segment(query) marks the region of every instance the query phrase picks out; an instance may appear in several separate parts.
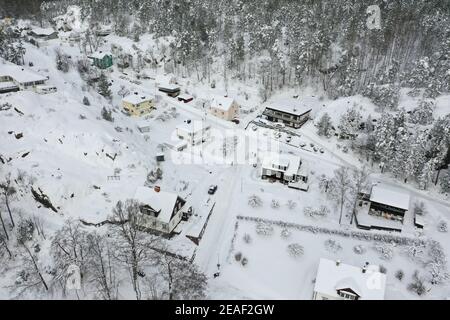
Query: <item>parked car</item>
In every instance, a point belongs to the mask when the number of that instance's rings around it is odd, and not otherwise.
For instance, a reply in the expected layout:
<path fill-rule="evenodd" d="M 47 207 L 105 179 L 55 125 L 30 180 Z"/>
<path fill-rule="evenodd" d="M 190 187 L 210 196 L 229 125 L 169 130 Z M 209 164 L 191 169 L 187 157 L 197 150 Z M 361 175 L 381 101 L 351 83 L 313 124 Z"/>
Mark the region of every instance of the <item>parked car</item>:
<path fill-rule="evenodd" d="M 278 128 L 283 128 L 286 126 L 282 123 L 275 123 L 274 126 Z"/>
<path fill-rule="evenodd" d="M 286 143 L 289 143 L 291 141 L 292 137 L 288 135 L 286 138 Z"/>
<path fill-rule="evenodd" d="M 208 194 L 212 195 L 213 194 L 216 192 L 218 187 L 216 186 L 218 185 L 211 185 L 208 190 Z"/>
<path fill-rule="evenodd" d="M 235 119 L 231 120 L 233 123 L 238 124 L 240 123 L 239 119 Z"/>
<path fill-rule="evenodd" d="M 322 148 L 321 147 L 319 151 L 321 152 L 319 153 L 324 153 L 324 149 Z"/>

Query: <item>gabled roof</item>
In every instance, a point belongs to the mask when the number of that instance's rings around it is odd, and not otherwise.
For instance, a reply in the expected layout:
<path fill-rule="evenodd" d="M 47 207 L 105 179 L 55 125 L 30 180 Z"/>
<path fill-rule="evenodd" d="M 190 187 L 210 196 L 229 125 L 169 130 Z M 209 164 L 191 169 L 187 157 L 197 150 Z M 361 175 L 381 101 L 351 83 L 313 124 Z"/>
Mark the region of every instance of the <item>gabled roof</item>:
<path fill-rule="evenodd" d="M 383 184 L 373 185 L 371 193 L 370 201 L 376 202 L 382 204 L 388 205 L 392 207 L 399 208 L 405 210 L 409 209 L 410 198 L 409 194 L 393 188 L 387 185 Z"/>
<path fill-rule="evenodd" d="M 234 99 L 229 97 L 218 96 L 214 96 L 211 101 L 211 103 L 210 107 L 212 108 L 219 109 L 224 111 L 228 111 L 231 107 L 234 101 Z"/>
<path fill-rule="evenodd" d="M 57 32 L 54 29 L 50 28 L 43 28 L 37 27 L 35 28 L 34 28 L 30 31 L 39 36 L 48 36 L 53 34 Z"/>
<path fill-rule="evenodd" d="M 282 98 L 278 99 L 273 99 L 267 108 L 285 113 L 288 113 L 293 115 L 300 116 L 312 110 L 312 106 L 313 102 L 308 99 L 283 98 Z"/>
<path fill-rule="evenodd" d="M 334 297 L 339 297 L 337 291 L 340 290 L 348 291 L 350 290 L 359 296 L 361 300 L 384 300 L 386 281 L 386 275 L 380 272 L 379 271 L 379 267 L 374 265 L 366 267 L 366 272 L 362 272 L 363 268 L 341 263 L 338 264 L 334 261 L 327 259 L 321 258 L 320 261 L 315 283 L 314 290 L 316 292 Z"/>
<path fill-rule="evenodd" d="M 190 134 L 194 134 L 197 132 L 201 132 L 210 129 L 210 125 L 206 124 L 201 123 L 203 122 L 196 121 L 192 121 L 189 123 L 182 123 L 176 126 L 177 131 L 178 130 L 181 130 L 185 132 Z"/>
<path fill-rule="evenodd" d="M 146 187 L 138 187 L 135 194 L 134 198 L 142 204 L 149 206 L 159 213 L 157 219 L 165 223 L 169 223 L 177 201 L 178 195 L 174 193 L 163 191 L 156 192 L 154 189 Z"/>
<path fill-rule="evenodd" d="M 4 76 L 8 76 L 20 83 L 35 82 L 40 81 L 44 81 L 48 80 L 48 78 L 39 74 L 36 72 L 23 66 L 21 66 L 6 62 L 3 65 L 0 60 L 0 77 Z"/>
<path fill-rule="evenodd" d="M 106 56 L 111 56 L 113 55 L 109 52 L 98 51 L 93 53 L 89 55 L 88 54 L 88 58 L 98 59 L 102 59 Z"/>
<path fill-rule="evenodd" d="M 262 163 L 262 168 L 277 171 L 283 171 L 286 175 L 291 176 L 299 173 L 300 168 L 302 164 L 301 158 L 297 156 L 286 154 L 271 153 L 267 153 L 264 157 Z M 287 167 L 286 170 L 280 169 L 275 166 L 280 166 Z"/>
<path fill-rule="evenodd" d="M 126 96 L 121 100 L 124 102 L 130 103 L 134 105 L 142 103 L 142 102 L 151 101 L 153 100 L 153 96 L 149 96 L 144 94 L 138 93 L 132 93 L 127 96 Z"/>

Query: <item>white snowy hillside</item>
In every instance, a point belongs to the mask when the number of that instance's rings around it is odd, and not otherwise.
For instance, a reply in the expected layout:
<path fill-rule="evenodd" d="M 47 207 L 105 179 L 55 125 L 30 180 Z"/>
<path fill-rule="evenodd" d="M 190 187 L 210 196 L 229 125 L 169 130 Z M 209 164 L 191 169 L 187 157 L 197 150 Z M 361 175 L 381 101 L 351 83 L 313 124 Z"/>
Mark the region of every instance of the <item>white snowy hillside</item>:
<path fill-rule="evenodd" d="M 329 3 L 322 12 L 313 4 L 246 1 L 179 0 L 178 4 L 156 1 L 95 1 L 36 1 L 33 6 L 9 5 L 0 10 L 0 299 L 287 299 L 291 300 L 448 299 L 450 295 L 450 32 L 449 10 L 434 2 L 416 1 L 414 8 L 404 5 L 404 14 L 420 28 L 411 27 L 395 4 L 381 5 L 382 26 L 367 27 L 365 10 L 374 1 L 344 1 L 338 6 Z M 318 15 L 330 18 L 327 26 L 315 22 Z"/>

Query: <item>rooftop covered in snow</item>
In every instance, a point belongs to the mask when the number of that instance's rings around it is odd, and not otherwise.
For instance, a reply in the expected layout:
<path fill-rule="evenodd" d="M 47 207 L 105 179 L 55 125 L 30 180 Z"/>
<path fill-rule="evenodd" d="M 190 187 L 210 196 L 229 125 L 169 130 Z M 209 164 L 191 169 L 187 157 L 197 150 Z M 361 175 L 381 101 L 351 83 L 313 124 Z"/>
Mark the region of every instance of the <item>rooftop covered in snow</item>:
<path fill-rule="evenodd" d="M 264 156 L 262 163 L 262 168 L 270 170 L 280 171 L 289 176 L 291 176 L 299 174 L 302 162 L 300 157 L 292 155 L 273 153 L 269 153 Z"/>
<path fill-rule="evenodd" d="M 7 63 L 3 64 L 0 61 L 0 77 L 10 77 L 15 81 L 20 83 L 24 83 L 44 81 L 48 80 L 48 78 L 39 74 L 38 73 L 23 66 L 16 65 L 11 63 Z"/>
<path fill-rule="evenodd" d="M 145 102 L 154 100 L 153 96 L 146 95 L 138 92 L 134 92 L 136 93 L 132 93 L 122 99 L 123 102 L 129 103 L 135 105 Z"/>
<path fill-rule="evenodd" d="M 106 56 L 111 56 L 113 55 L 109 52 L 99 51 L 97 51 L 88 55 L 88 58 L 97 59 L 102 59 Z"/>
<path fill-rule="evenodd" d="M 384 184 L 373 185 L 370 197 L 370 201 L 375 202 L 393 207 L 398 208 L 405 210 L 409 209 L 410 198 L 409 194 Z"/>
<path fill-rule="evenodd" d="M 177 194 L 171 192 L 161 191 L 155 191 L 154 189 L 146 187 L 138 187 L 135 194 L 134 198 L 142 204 L 148 205 L 155 210 L 159 212 L 157 219 L 165 223 L 169 223 L 176 204 L 178 198 Z"/>
<path fill-rule="evenodd" d="M 279 111 L 284 113 L 288 113 L 293 115 L 300 116 L 306 113 L 311 111 L 315 100 L 308 98 L 303 99 L 301 98 L 279 98 L 277 99 L 273 99 L 269 104 L 267 108 L 273 110 Z"/>
<path fill-rule="evenodd" d="M 231 107 L 234 101 L 234 99 L 229 97 L 219 96 L 213 96 L 211 100 L 211 108 L 214 108 L 219 109 L 224 111 L 228 111 Z"/>
<path fill-rule="evenodd" d="M 386 281 L 386 275 L 380 272 L 379 271 L 379 266 L 371 265 L 365 267 L 365 273 L 363 270 L 364 266 L 358 267 L 322 258 L 320 260 L 314 288 L 314 292 L 333 297 L 339 298 L 337 290 L 342 290 L 349 289 L 358 295 L 360 300 L 384 300 Z"/>

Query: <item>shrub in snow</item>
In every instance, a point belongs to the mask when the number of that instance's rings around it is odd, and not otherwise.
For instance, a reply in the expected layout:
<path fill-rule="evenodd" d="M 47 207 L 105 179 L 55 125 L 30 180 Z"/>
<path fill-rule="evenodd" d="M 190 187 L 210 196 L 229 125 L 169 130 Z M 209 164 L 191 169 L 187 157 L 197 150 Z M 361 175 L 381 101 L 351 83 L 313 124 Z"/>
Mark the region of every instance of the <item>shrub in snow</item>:
<path fill-rule="evenodd" d="M 316 209 L 308 206 L 304 208 L 304 214 L 309 217 L 319 218 L 323 218 L 327 216 L 330 211 L 326 206 L 322 205 L 320 207 Z"/>
<path fill-rule="evenodd" d="M 35 228 L 34 223 L 29 219 L 22 219 L 24 220 L 20 220 L 18 224 L 16 233 L 17 239 L 19 243 L 24 243 L 33 239 L 34 232 Z"/>
<path fill-rule="evenodd" d="M 0 104 L 0 111 L 6 111 L 12 108 L 12 105 L 9 103 L 2 103 L 4 104 Z"/>
<path fill-rule="evenodd" d="M 414 205 L 414 214 L 417 215 L 423 216 L 427 213 L 424 202 L 420 201 L 421 202 L 416 202 Z"/>
<path fill-rule="evenodd" d="M 242 257 L 242 253 L 241 252 L 237 252 L 234 257 L 235 257 L 235 260 L 239 262 L 240 260 L 241 262 Z"/>
<path fill-rule="evenodd" d="M 432 123 L 433 121 L 433 113 L 435 105 L 433 101 L 428 101 L 424 100 L 420 102 L 418 107 L 417 107 L 413 110 L 412 111 L 409 116 L 409 122 L 413 123 L 414 124 L 424 125 L 428 125 Z"/>
<path fill-rule="evenodd" d="M 440 221 L 437 226 L 437 230 L 440 232 L 446 232 L 448 231 L 448 227 L 447 222 L 443 221 Z"/>
<path fill-rule="evenodd" d="M 246 244 L 250 244 L 252 241 L 252 239 L 250 235 L 246 233 L 245 235 L 244 233 L 243 240 Z"/>
<path fill-rule="evenodd" d="M 413 244 L 411 245 L 407 245 L 403 250 L 403 251 L 406 255 L 409 258 L 413 261 L 423 261 L 424 251 L 425 253 L 425 246 L 423 245 L 419 245 Z"/>
<path fill-rule="evenodd" d="M 450 171 L 447 171 L 446 173 L 441 176 L 440 181 L 440 187 L 442 192 L 445 193 L 449 193 L 450 191 Z"/>
<path fill-rule="evenodd" d="M 278 209 L 280 206 L 279 201 L 274 199 L 272 199 L 271 206 L 272 209 Z"/>
<path fill-rule="evenodd" d="M 255 195 L 251 195 L 248 200 L 248 205 L 252 207 L 253 208 L 257 208 L 262 206 L 263 202 L 259 196 Z"/>
<path fill-rule="evenodd" d="M 86 116 L 82 114 L 80 114 L 79 117 L 80 120 L 85 120 L 86 118 Z"/>
<path fill-rule="evenodd" d="M 342 247 L 339 242 L 336 241 L 332 239 L 327 239 L 324 244 L 327 251 L 334 253 L 336 253 L 342 250 Z"/>
<path fill-rule="evenodd" d="M 242 258 L 241 262 L 242 266 L 246 266 L 248 264 L 248 260 L 245 256 L 244 258 Z"/>
<path fill-rule="evenodd" d="M 333 125 L 332 126 L 331 118 L 328 113 L 324 113 L 317 124 L 317 134 L 321 136 L 330 137 L 331 137 L 332 133 L 332 129 Z"/>
<path fill-rule="evenodd" d="M 426 287 L 425 287 L 423 279 L 419 276 L 419 272 L 416 270 L 413 275 L 413 277 L 412 282 L 408 285 L 407 289 L 411 291 L 416 293 L 417 295 L 421 296 L 426 293 Z"/>
<path fill-rule="evenodd" d="M 90 102 L 88 98 L 85 96 L 84 96 L 83 100 L 83 104 L 86 106 L 90 106 Z"/>
<path fill-rule="evenodd" d="M 354 253 L 361 255 L 365 253 L 366 252 L 366 248 L 362 245 L 355 245 L 353 248 Z"/>
<path fill-rule="evenodd" d="M 291 232 L 291 231 L 285 228 L 285 230 L 284 228 L 281 232 L 281 237 L 284 239 L 288 239 L 290 238 L 292 233 Z"/>
<path fill-rule="evenodd" d="M 287 207 L 291 210 L 293 210 L 297 205 L 298 204 L 294 201 L 290 200 L 288 200 L 286 206 L 287 204 Z"/>
<path fill-rule="evenodd" d="M 383 244 L 379 244 L 374 247 L 374 249 L 378 252 L 380 256 L 379 257 L 384 260 L 391 260 L 393 256 L 393 249 L 389 246 L 391 245 Z"/>
<path fill-rule="evenodd" d="M 114 118 L 112 116 L 112 111 L 107 109 L 105 108 L 107 107 L 103 107 L 101 113 L 102 118 L 107 121 L 112 122 L 114 122 Z"/>
<path fill-rule="evenodd" d="M 256 227 L 256 233 L 260 235 L 266 236 L 270 236 L 271 235 L 274 233 L 274 228 L 272 225 L 265 223 L 258 223 Z"/>
<path fill-rule="evenodd" d="M 447 272 L 447 264 L 446 255 L 440 243 L 431 239 L 428 243 L 428 259 L 429 259 L 426 263 L 426 269 L 429 273 L 431 277 L 430 282 L 433 284 L 440 284 L 449 279 L 449 275 Z"/>
<path fill-rule="evenodd" d="M 387 269 L 384 265 L 380 265 L 379 268 L 380 273 L 385 274 L 387 273 Z"/>
<path fill-rule="evenodd" d="M 295 257 L 295 258 L 303 256 L 304 252 L 304 250 L 303 246 L 297 243 L 292 243 L 287 246 L 287 250 L 290 256 Z"/>
<path fill-rule="evenodd" d="M 395 276 L 399 281 L 403 281 L 402 280 L 404 277 L 404 272 L 402 270 L 398 270 L 399 271 L 396 271 Z"/>
<path fill-rule="evenodd" d="M 380 107 L 382 110 L 386 109 L 394 110 L 397 108 L 399 99 L 399 88 L 391 85 L 384 85 L 380 86 L 373 84 L 369 84 L 363 92 L 363 95 L 367 97 L 373 101 L 373 103 Z"/>

